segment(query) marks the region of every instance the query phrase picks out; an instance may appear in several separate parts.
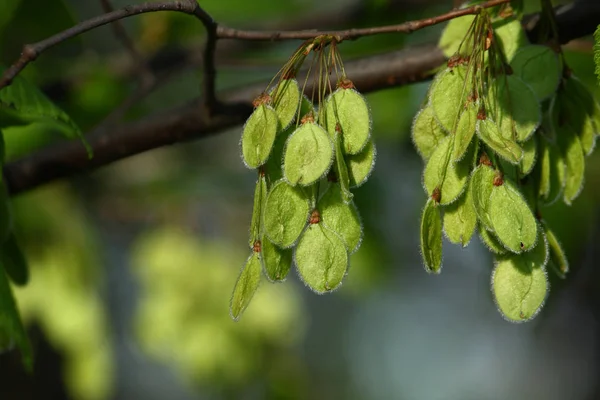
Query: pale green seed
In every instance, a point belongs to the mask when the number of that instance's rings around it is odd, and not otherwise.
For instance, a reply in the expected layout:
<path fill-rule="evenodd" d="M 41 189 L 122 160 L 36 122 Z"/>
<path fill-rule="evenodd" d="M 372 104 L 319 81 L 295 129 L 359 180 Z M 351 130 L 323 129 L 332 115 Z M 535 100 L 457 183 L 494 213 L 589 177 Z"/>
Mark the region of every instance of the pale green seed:
<path fill-rule="evenodd" d="M 536 219 L 524 198 L 512 182 L 505 177 L 502 185 L 493 187 L 489 201 L 489 217 L 492 229 L 499 240 L 507 249 L 515 253 L 527 252 L 535 245 L 538 232 Z"/>
<path fill-rule="evenodd" d="M 477 103 L 470 103 L 461 115 L 458 121 L 457 129 L 456 129 L 453 149 L 452 158 L 454 162 L 460 161 L 465 156 L 476 130 L 477 116 L 479 104 Z"/>
<path fill-rule="evenodd" d="M 538 170 L 538 193 L 539 197 L 543 199 L 547 199 L 550 193 L 551 181 L 551 170 L 550 145 L 546 140 L 547 139 L 542 138 L 539 142 L 540 146 L 540 159 L 537 165 L 538 165 L 537 172 Z"/>
<path fill-rule="evenodd" d="M 470 160 L 470 156 L 465 156 L 464 159 L 457 163 L 451 163 L 451 137 L 447 137 L 439 145 L 429 160 L 425 168 L 423 178 L 424 185 L 427 195 L 430 196 L 437 187 L 441 190 L 440 204 L 445 205 L 449 204 L 456 200 L 463 192 L 467 184 L 469 176 Z"/>
<path fill-rule="evenodd" d="M 288 140 L 284 151 L 283 166 L 283 171 L 285 179 L 292 185 L 299 184 L 305 186 L 313 184 L 326 174 L 331 166 L 333 159 L 333 144 L 325 130 L 315 123 L 310 122 L 302 125 L 292 133 Z"/>
<path fill-rule="evenodd" d="M 507 251 L 494 234 L 488 230 L 482 225 L 480 223 L 479 228 L 479 236 L 483 244 L 493 253 L 498 255 L 502 255 L 507 253 Z"/>
<path fill-rule="evenodd" d="M 295 263 L 300 277 L 307 286 L 315 292 L 320 294 L 332 291 L 340 286 L 348 268 L 348 254 L 345 246 L 341 238 L 334 232 L 321 223 L 309 225 L 302 235 L 295 249 L 294 256 Z"/>
<path fill-rule="evenodd" d="M 341 128 L 342 142 L 342 148 L 346 154 L 358 154 L 365 146 L 370 137 L 372 124 L 370 111 L 366 101 L 363 96 L 353 89 L 348 89 L 338 88 L 334 93 L 327 98 L 325 103 L 327 127 L 328 132 L 333 136 L 336 132 L 336 126 L 339 122 Z"/>
<path fill-rule="evenodd" d="M 522 144 L 523 154 L 519 167 L 520 171 L 523 175 L 528 175 L 533 169 L 535 165 L 537 156 L 537 138 L 534 136 Z"/>
<path fill-rule="evenodd" d="M 360 218 L 356 207 L 352 201 L 350 204 L 344 202 L 343 194 L 339 184 L 333 183 L 329 187 L 325 194 L 321 198 L 318 203 L 318 208 L 321 214 L 322 223 L 341 237 L 349 252 L 351 254 L 358 250 L 361 242 L 363 233 Z"/>
<path fill-rule="evenodd" d="M 249 246 L 252 250 L 255 242 L 260 240 L 262 236 L 262 229 L 263 231 L 262 223 L 264 212 L 264 207 L 266 203 L 267 193 L 267 185 L 265 175 L 259 176 L 255 188 L 253 210 L 250 228 Z"/>
<path fill-rule="evenodd" d="M 530 87 L 540 101 L 547 99 L 557 90 L 561 74 L 561 70 L 557 54 L 549 46 L 537 45 L 526 45 L 517 50 L 510 64 L 514 74 L 518 77 Z"/>
<path fill-rule="evenodd" d="M 262 257 L 264 272 L 269 281 L 274 282 L 284 282 L 292 264 L 292 249 L 282 249 L 278 247 L 265 236 L 261 244 L 262 250 Z"/>
<path fill-rule="evenodd" d="M 426 162 L 428 160 L 439 143 L 446 135 L 441 125 L 437 121 L 434 115 L 432 107 L 427 106 L 418 112 L 413 121 L 411 133 L 413 142 L 417 151 Z"/>
<path fill-rule="evenodd" d="M 501 157 L 513 164 L 518 164 L 523 157 L 523 150 L 514 140 L 504 137 L 501 132 L 497 124 L 489 118 L 482 120 L 478 120 L 476 131 L 480 139 Z"/>
<path fill-rule="evenodd" d="M 552 262 L 554 267 L 556 267 L 556 272 L 558 272 L 559 277 L 564 278 L 566 273 L 568 273 L 569 269 L 569 265 L 568 260 L 564 251 L 560 243 L 557 238 L 553 232 L 546 223 L 542 221 L 542 225 L 547 239 L 549 251 L 549 262 Z"/>
<path fill-rule="evenodd" d="M 274 184 L 267 196 L 264 213 L 264 223 L 265 233 L 272 242 L 282 248 L 287 248 L 292 246 L 296 241 L 302 232 L 307 223 L 310 207 L 308 199 L 301 188 L 288 185 L 285 181 L 281 180 Z"/>
<path fill-rule="evenodd" d="M 299 87 L 296 79 L 283 79 L 278 84 L 271 92 L 270 94 L 272 98 L 273 106 L 277 114 L 279 122 L 279 131 L 286 129 L 293 121 L 296 115 L 300 105 L 301 96 Z"/>
<path fill-rule="evenodd" d="M 374 167 L 376 156 L 376 148 L 372 140 L 369 140 L 366 147 L 359 154 L 346 156 L 345 159 L 348 170 L 350 187 L 359 187 L 367 181 Z"/>
<path fill-rule="evenodd" d="M 438 73 L 430 89 L 430 105 L 438 122 L 440 123 L 445 131 L 449 133 L 455 132 L 460 115 L 463 111 L 468 97 L 472 90 L 471 80 L 465 77 L 471 78 L 466 67 L 461 65 L 453 68 L 448 68 Z"/>
<path fill-rule="evenodd" d="M 471 197 L 471 190 L 467 188 L 457 201 L 453 203 L 444 209 L 443 224 L 443 228 L 447 238 L 453 243 L 460 244 L 464 247 L 468 245 L 475 230 L 477 222 L 477 215 L 475 211 Z"/>
<path fill-rule="evenodd" d="M 494 188 L 493 182 L 497 172 L 492 168 L 486 165 L 481 164 L 473 171 L 470 185 L 471 197 L 475 211 L 479 220 L 486 229 L 492 229 L 489 213 L 489 202 L 493 188 Z"/>
<path fill-rule="evenodd" d="M 424 263 L 424 267 L 427 272 L 436 274 L 441 271 L 442 263 L 442 221 L 439 209 L 434 200 L 430 197 L 427 201 L 423 212 L 421 222 L 420 237 L 421 251 Z"/>
<path fill-rule="evenodd" d="M 243 129 L 241 144 L 243 160 L 246 165 L 250 168 L 257 168 L 266 162 L 273 146 L 278 128 L 278 119 L 277 114 L 271 106 L 261 104 L 256 108 L 248 119 Z"/>
<path fill-rule="evenodd" d="M 230 313 L 232 318 L 237 321 L 248 306 L 259 286 L 261 273 L 261 254 L 258 252 L 252 252 L 245 265 L 241 271 L 234 288 L 230 303 Z"/>
<path fill-rule="evenodd" d="M 528 252 L 516 255 L 499 256 L 492 274 L 492 290 L 496 304 L 503 317 L 512 322 L 525 322 L 535 317 L 542 307 L 549 291 L 549 286 L 544 266 L 547 261 L 547 247 L 544 239 L 540 238 L 535 248 Z"/>
<path fill-rule="evenodd" d="M 507 61 L 511 61 L 515 55 L 518 49 L 528 44 L 528 40 L 520 20 L 517 17 L 513 16 L 512 17 L 504 18 L 494 23 L 494 33 L 499 40 L 499 42 L 501 49 L 505 55 Z"/>

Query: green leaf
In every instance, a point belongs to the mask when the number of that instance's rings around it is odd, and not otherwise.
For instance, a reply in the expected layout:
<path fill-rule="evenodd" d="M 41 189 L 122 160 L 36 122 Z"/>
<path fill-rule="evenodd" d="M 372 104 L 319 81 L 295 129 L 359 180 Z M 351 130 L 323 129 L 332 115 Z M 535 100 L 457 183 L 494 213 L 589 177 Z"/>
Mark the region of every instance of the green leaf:
<path fill-rule="evenodd" d="M 254 200 L 252 218 L 250 228 L 249 246 L 252 250 L 256 241 L 260 241 L 262 236 L 263 227 L 262 226 L 264 211 L 267 195 L 267 185 L 265 176 L 260 173 L 256 184 L 254 196 Z"/>
<path fill-rule="evenodd" d="M 446 58 L 449 58 L 457 52 L 461 43 L 464 39 L 469 29 L 475 18 L 474 14 L 461 17 L 452 19 L 451 19 L 445 27 L 439 40 L 438 46 L 443 52 Z M 460 52 L 464 55 L 470 54 L 472 47 L 471 43 L 465 42 Z"/>
<path fill-rule="evenodd" d="M 525 322 L 535 317 L 542 307 L 549 291 L 549 285 L 544 267 L 548 259 L 546 242 L 542 236 L 532 251 L 516 255 L 510 255 L 498 258 L 492 276 L 492 289 L 495 301 L 501 314 L 510 322 Z"/>
<path fill-rule="evenodd" d="M 305 284 L 315 292 L 320 294 L 332 291 L 340 286 L 345 275 L 348 265 L 348 254 L 343 241 L 336 233 L 320 223 L 310 224 L 302 235 L 296 247 L 294 254 L 295 263 L 300 277 Z"/>
<path fill-rule="evenodd" d="M 274 143 L 278 127 L 278 118 L 277 114 L 273 108 L 265 104 L 260 104 L 253 112 L 246 122 L 243 129 L 241 144 L 243 160 L 247 167 L 254 169 L 264 164 L 269 157 Z"/>
<path fill-rule="evenodd" d="M 549 47 L 541 45 L 528 45 L 518 49 L 510 63 L 513 71 L 514 75 L 518 77 L 532 89 L 538 99 L 542 101 L 550 97 L 557 89 L 560 81 L 561 73 L 561 68 L 557 54 Z"/>
<path fill-rule="evenodd" d="M 477 215 L 475 211 L 471 197 L 471 190 L 467 189 L 463 195 L 455 202 L 444 209 L 443 226 L 446 236 L 452 243 L 461 244 L 464 248 L 468 245 L 473 234 L 477 223 Z"/>
<path fill-rule="evenodd" d="M 429 197 L 424 208 L 421 221 L 420 237 L 421 251 L 423 257 L 424 267 L 427 272 L 436 274 L 441 271 L 442 263 L 442 222 L 439 208 L 431 197 Z"/>
<path fill-rule="evenodd" d="M 436 120 L 432 107 L 428 106 L 418 112 L 413 121 L 411 134 L 414 145 L 418 152 L 425 161 L 429 159 L 439 143 L 446 135 L 442 127 Z"/>
<path fill-rule="evenodd" d="M 282 248 L 287 248 L 292 246 L 296 241 L 302 232 L 307 223 L 310 209 L 308 198 L 304 193 L 301 188 L 288 185 L 285 181 L 281 180 L 273 185 L 267 196 L 264 213 L 264 222 L 265 234 L 273 243 Z"/>
<path fill-rule="evenodd" d="M 522 174 L 527 175 L 531 172 L 535 165 L 537 156 L 537 138 L 534 136 L 522 144 L 523 158 L 521 159 L 519 167 Z"/>
<path fill-rule="evenodd" d="M 497 78 L 491 86 L 487 97 L 489 104 L 487 109 L 489 117 L 497 123 L 503 137 L 507 139 L 519 142 L 524 142 L 530 138 L 541 123 L 542 119 L 541 107 L 538 99 L 530 87 L 525 84 L 522 80 L 513 75 L 506 76 Z"/>
<path fill-rule="evenodd" d="M 261 268 L 261 254 L 258 252 L 252 252 L 248 259 L 239 276 L 234 288 L 230 304 L 230 313 L 232 318 L 237 321 L 248 306 L 260 284 Z"/>
<path fill-rule="evenodd" d="M 288 140 L 284 151 L 283 168 L 284 176 L 287 181 L 294 186 L 298 184 L 305 186 L 313 184 L 327 173 L 332 164 L 334 155 L 333 150 L 333 144 L 325 130 L 315 123 L 309 122 L 302 125 L 294 131 Z"/>
<path fill-rule="evenodd" d="M 479 226 L 479 236 L 483 244 L 493 253 L 499 255 L 503 255 L 507 253 L 506 249 L 500 242 L 494 234 L 488 230 L 481 224 Z"/>
<path fill-rule="evenodd" d="M 340 236 L 347 248 L 350 254 L 358 250 L 361 242 L 363 233 L 360 218 L 356 207 L 353 202 L 348 204 L 344 202 L 342 190 L 339 184 L 332 183 L 319 201 L 317 207 L 321 214 L 322 224 L 330 229 Z"/>
<path fill-rule="evenodd" d="M 448 68 L 442 72 L 438 73 L 430 89 L 430 105 L 438 122 L 440 123 L 445 131 L 449 133 L 455 132 L 459 118 L 465 107 L 466 100 L 472 89 L 471 80 L 472 76 L 468 75 L 468 71 L 465 66 L 461 65 L 452 68 Z M 464 80 L 468 77 L 470 79 Z"/>
<path fill-rule="evenodd" d="M 284 130 L 289 127 L 297 113 L 300 106 L 301 96 L 299 87 L 296 79 L 282 79 L 275 88 L 271 91 L 272 103 L 279 120 L 279 131 Z"/>
<path fill-rule="evenodd" d="M 270 282 L 284 282 L 292 264 L 292 249 L 282 249 L 278 247 L 266 237 L 264 237 L 262 243 L 262 253 L 264 272 Z"/>
<path fill-rule="evenodd" d="M 15 238 L 14 234 L 10 234 L 6 240 L 2 244 L 0 248 L 0 267 L 3 267 L 7 274 L 14 284 L 21 286 L 27 284 L 29 277 L 29 272 L 27 262 Z"/>
<path fill-rule="evenodd" d="M 515 253 L 527 252 L 535 245 L 538 233 L 536 219 L 522 195 L 513 183 L 505 177 L 503 183 L 498 186 L 494 185 L 489 200 L 489 217 L 493 231 L 501 243 L 509 250 Z"/>
<path fill-rule="evenodd" d="M 518 49 L 528 44 L 528 40 L 520 20 L 514 16 L 512 17 L 508 17 L 494 23 L 494 33 L 499 42 L 501 48 L 508 62 L 511 62 Z"/>
<path fill-rule="evenodd" d="M 501 132 L 497 124 L 491 119 L 487 118 L 487 119 L 477 121 L 477 126 L 476 131 L 479 138 L 496 153 L 501 157 L 513 164 L 518 164 L 523 157 L 523 150 L 514 140 L 504 137 Z"/>
<path fill-rule="evenodd" d="M 471 197 L 475 211 L 480 222 L 488 229 L 492 229 L 492 226 L 489 214 L 489 202 L 494 185 L 493 184 L 496 173 L 494 169 L 486 165 L 481 164 L 475 168 L 472 174 L 470 186 Z"/>
<path fill-rule="evenodd" d="M 327 129 L 332 136 L 337 133 L 337 123 L 341 127 L 342 147 L 346 154 L 357 154 L 364 148 L 370 138 L 372 121 L 369 108 L 366 101 L 363 96 L 353 89 L 348 89 L 338 88 L 335 92 L 328 97 L 325 101 Z"/>
<path fill-rule="evenodd" d="M 544 221 L 542 221 L 542 226 L 544 230 L 545 235 L 547 239 L 549 252 L 549 262 L 552 262 L 553 266 L 555 267 L 559 277 L 564 278 L 566 273 L 568 273 L 569 269 L 569 265 L 568 260 L 564 251 L 560 243 L 554 233 Z"/>
<path fill-rule="evenodd" d="M 473 102 L 468 104 L 467 108 L 460 116 L 455 134 L 454 145 L 453 147 L 452 158 L 454 162 L 460 161 L 465 156 L 476 130 L 477 116 L 479 104 Z"/>
<path fill-rule="evenodd" d="M 598 82 L 600 85 L 600 24 L 599 24 L 594 34 L 594 58 L 596 69 L 595 67 L 595 72 L 598 78 Z"/>
<path fill-rule="evenodd" d="M 376 148 L 372 140 L 370 140 L 365 148 L 358 155 L 347 155 L 345 159 L 348 168 L 350 187 L 359 187 L 367 181 L 374 167 L 376 155 Z"/>
<path fill-rule="evenodd" d="M 441 194 L 439 201 L 440 205 L 446 205 L 451 203 L 457 199 L 463 192 L 467 184 L 469 176 L 469 170 L 471 161 L 469 156 L 464 157 L 464 159 L 457 163 L 450 162 L 452 147 L 452 137 L 447 137 L 439 145 L 428 162 L 424 170 L 423 181 L 426 192 L 430 197 L 436 188 L 440 188 Z"/>

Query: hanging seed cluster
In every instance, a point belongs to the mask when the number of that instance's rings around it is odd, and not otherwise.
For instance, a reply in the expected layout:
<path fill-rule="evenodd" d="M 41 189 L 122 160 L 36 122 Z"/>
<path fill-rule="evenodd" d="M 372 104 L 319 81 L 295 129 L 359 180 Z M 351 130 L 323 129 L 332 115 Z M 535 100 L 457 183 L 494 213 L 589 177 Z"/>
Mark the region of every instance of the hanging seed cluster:
<path fill-rule="evenodd" d="M 510 17 L 495 21 L 487 12 L 483 11 L 475 17 L 443 70 L 439 71 L 429 89 L 425 104 L 414 119 L 412 137 L 416 148 L 425 162 L 423 185 L 428 198 L 422 214 L 421 229 L 421 248 L 425 269 L 432 273 L 439 273 L 442 266 L 442 234 L 451 242 L 466 246 L 476 234 L 495 257 L 495 267 L 491 275 L 491 287 L 498 309 L 507 320 L 518 322 L 529 320 L 539 312 L 549 292 L 546 270 L 550 269 L 562 278 L 568 271 L 567 259 L 556 236 L 542 217 L 543 206 L 558 201 L 571 205 L 583 187 L 585 159 L 593 150 L 596 137 L 600 132 L 600 107 L 586 88 L 568 69 L 560 52 L 549 47 L 527 43 L 519 21 Z M 456 32 L 446 30 L 441 42 L 448 44 Z"/>
<path fill-rule="evenodd" d="M 254 100 L 254 110 L 244 126 L 241 141 L 242 158 L 247 167 L 258 170 L 249 239 L 250 255 L 240 274 L 232 295 L 230 311 L 233 318 L 238 319 L 246 308 L 258 287 L 263 274 L 270 282 L 283 282 L 294 264 L 300 277 L 309 288 L 318 293 L 331 292 L 340 286 L 349 266 L 349 255 L 358 250 L 363 234 L 359 213 L 354 203 L 351 189 L 362 185 L 370 175 L 375 162 L 375 147 L 371 138 L 371 117 L 368 105 L 345 74 L 337 48 L 338 38 L 330 36 L 321 36 L 302 44 L 275 78 L 277 84 Z M 301 88 L 296 78 L 296 74 L 309 54 L 313 55 L 308 75 Z M 310 78 L 314 79 L 311 99 L 303 94 Z M 337 85 L 330 82 L 331 75 L 337 77 Z"/>

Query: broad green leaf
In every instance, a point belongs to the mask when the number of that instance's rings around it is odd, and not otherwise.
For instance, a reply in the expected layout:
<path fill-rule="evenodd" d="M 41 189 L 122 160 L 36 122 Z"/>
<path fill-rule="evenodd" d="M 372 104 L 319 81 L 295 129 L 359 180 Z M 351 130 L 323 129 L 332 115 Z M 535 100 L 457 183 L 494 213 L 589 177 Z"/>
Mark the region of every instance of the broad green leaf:
<path fill-rule="evenodd" d="M 243 161 L 251 169 L 257 168 L 265 163 L 269 157 L 274 143 L 278 127 L 278 117 L 275 111 L 272 107 L 265 104 L 260 104 L 253 112 L 244 125 L 241 142 Z"/>
<path fill-rule="evenodd" d="M 318 202 L 317 207 L 321 214 L 322 223 L 340 236 L 347 248 L 350 254 L 358 250 L 362 239 L 362 228 L 360 218 L 356 207 L 353 202 L 348 204 L 344 202 L 343 193 L 339 184 L 333 183 Z"/>
<path fill-rule="evenodd" d="M 424 208 L 421 221 L 420 237 L 421 251 L 423 258 L 425 270 L 430 273 L 440 273 L 442 265 L 442 222 L 439 207 L 431 197 L 429 197 Z"/>
<path fill-rule="evenodd" d="M 370 140 L 365 148 L 359 154 L 355 155 L 346 156 L 345 160 L 348 168 L 350 187 L 359 187 L 367 181 L 374 167 L 376 155 L 376 148 L 372 140 Z"/>
<path fill-rule="evenodd" d="M 262 258 L 265 274 L 270 282 L 284 282 L 292 264 L 292 249 L 281 249 L 274 244 L 266 237 L 264 237 L 262 243 Z"/>
<path fill-rule="evenodd" d="M 327 129 L 331 136 L 338 133 L 336 128 L 338 123 L 341 130 L 342 144 L 342 148 L 346 154 L 357 154 L 364 148 L 370 138 L 372 121 L 370 111 L 366 101 L 363 96 L 353 89 L 347 89 L 339 88 L 327 98 L 325 103 L 326 113 Z"/>
<path fill-rule="evenodd" d="M 301 188 L 288 185 L 285 181 L 281 180 L 274 184 L 267 196 L 264 213 L 264 226 L 266 235 L 273 243 L 282 248 L 287 248 L 292 246 L 296 241 L 302 232 L 307 223 L 310 209 L 309 201 Z"/>
<path fill-rule="evenodd" d="M 553 232 L 546 223 L 542 221 L 542 224 L 546 238 L 547 238 L 549 253 L 549 262 L 552 262 L 554 267 L 556 267 L 556 272 L 559 272 L 559 277 L 564 278 L 566 273 L 569 271 L 569 264 L 565 253 L 560 243 L 557 238 Z"/>
<path fill-rule="evenodd" d="M 21 321 L 14 297 L 6 274 L 3 268 L 0 268 L 0 351 L 11 349 L 16 345 L 20 351 L 23 363 L 27 369 L 31 371 L 33 362 L 33 358 L 31 346 L 25 330 Z"/>
<path fill-rule="evenodd" d="M 451 242 L 461 244 L 464 248 L 468 245 L 475 230 L 477 222 L 477 215 L 475 211 L 471 197 L 471 190 L 467 189 L 463 195 L 455 202 L 444 209 L 443 226 L 446 236 Z"/>
<path fill-rule="evenodd" d="M 411 134 L 414 145 L 418 152 L 425 161 L 429 159 L 439 143 L 446 135 L 441 125 L 437 121 L 434 115 L 432 107 L 428 106 L 418 112 L 413 121 Z"/>
<path fill-rule="evenodd" d="M 541 107 L 539 101 L 533 91 L 520 79 L 513 75 L 505 75 L 497 78 L 489 89 L 487 98 L 489 103 L 487 110 L 489 118 L 496 122 L 504 138 L 519 142 L 523 142 L 530 138 L 541 123 L 542 119 Z"/>
<path fill-rule="evenodd" d="M 285 130 L 293 121 L 300 106 L 301 96 L 299 87 L 296 79 L 282 79 L 275 88 L 271 91 L 272 103 L 279 120 L 279 127 L 278 131 Z"/>
<path fill-rule="evenodd" d="M 27 262 L 15 238 L 14 234 L 10 234 L 6 240 L 5 239 L 0 247 L 0 269 L 4 268 L 8 276 L 14 284 L 21 286 L 27 284 L 29 277 L 29 272 Z"/>
<path fill-rule="evenodd" d="M 320 294 L 332 291 L 340 286 L 348 268 L 348 254 L 343 241 L 337 234 L 325 226 L 321 223 L 310 224 L 302 235 L 296 247 L 294 254 L 294 258 L 300 278 L 312 290 Z"/>
<path fill-rule="evenodd" d="M 549 46 L 537 45 L 528 45 L 522 47 L 517 50 L 510 64 L 512 68 L 514 75 L 518 77 L 531 88 L 540 101 L 547 99 L 557 90 L 561 75 L 561 69 L 557 54 Z"/>
<path fill-rule="evenodd" d="M 494 185 L 493 186 L 494 179 L 497 173 L 493 168 L 482 164 L 475 168 L 472 174 L 470 186 L 471 197 L 475 211 L 479 220 L 485 228 L 492 229 L 489 213 L 489 202 Z"/>
<path fill-rule="evenodd" d="M 265 176 L 259 173 L 259 177 L 256 184 L 254 196 L 253 210 L 250 229 L 249 246 L 252 250 L 256 241 L 260 241 L 262 236 L 263 227 L 262 226 L 264 211 L 267 195 L 267 185 Z"/>
<path fill-rule="evenodd" d="M 349 203 L 352 201 L 353 195 L 350 190 L 350 178 L 348 169 L 341 146 L 341 141 L 339 135 L 336 134 L 334 139 L 335 145 L 335 172 L 340 189 L 343 200 L 345 203 Z"/>
<path fill-rule="evenodd" d="M 477 126 L 476 131 L 480 139 L 501 157 L 513 164 L 518 164 L 523 157 L 523 149 L 513 140 L 503 136 L 497 124 L 489 118 L 477 121 Z"/>
<path fill-rule="evenodd" d="M 519 167 L 520 171 L 523 175 L 527 175 L 531 172 L 535 165 L 537 156 L 537 138 L 534 136 L 522 144 L 523 158 L 521 159 Z"/>
<path fill-rule="evenodd" d="M 479 104 L 477 103 L 469 103 L 465 111 L 460 116 L 455 134 L 454 145 L 453 147 L 452 158 L 454 162 L 460 161 L 465 156 L 476 130 L 477 116 Z"/>
<path fill-rule="evenodd" d="M 500 46 L 508 62 L 511 62 L 518 49 L 528 44 L 528 41 L 520 20 L 513 16 L 514 17 L 509 17 L 494 23 L 494 32 L 496 37 L 499 41 Z"/>
<path fill-rule="evenodd" d="M 479 236 L 483 244 L 493 253 L 498 255 L 502 255 L 507 253 L 506 249 L 500 242 L 494 234 L 488 230 L 481 224 L 479 226 Z"/>
<path fill-rule="evenodd" d="M 514 253 L 520 253 L 529 251 L 535 245 L 538 234 L 536 219 L 522 195 L 512 182 L 505 177 L 503 184 L 498 186 L 494 185 L 489 200 L 489 217 L 493 231 L 499 240 L 506 248 Z"/>
<path fill-rule="evenodd" d="M 449 133 L 455 132 L 460 115 L 465 108 L 466 100 L 472 89 L 471 78 L 466 67 L 462 65 L 452 68 L 448 68 L 438 73 L 430 89 L 430 105 L 438 122 L 440 123 L 445 131 Z"/>
<path fill-rule="evenodd" d="M 232 318 L 237 321 L 248 306 L 260 284 L 261 268 L 261 256 L 260 252 L 252 252 L 245 265 L 241 271 L 234 288 L 230 304 L 230 313 Z"/>
<path fill-rule="evenodd" d="M 510 322 L 524 322 L 534 318 L 542 307 L 549 291 L 549 285 L 544 267 L 547 261 L 547 248 L 543 235 L 536 246 L 531 251 L 516 255 L 498 256 L 492 276 L 492 289 L 495 301 L 501 314 Z"/>
<path fill-rule="evenodd" d="M 441 196 L 439 202 L 443 206 L 451 203 L 457 199 L 465 189 L 469 176 L 469 170 L 471 161 L 469 156 L 464 157 L 464 159 L 457 163 L 451 162 L 452 142 L 452 137 L 447 137 L 439 145 L 429 160 L 425 168 L 423 178 L 424 185 L 427 195 L 430 196 L 437 187 L 441 190 Z"/>
<path fill-rule="evenodd" d="M 305 186 L 313 184 L 327 173 L 332 164 L 334 156 L 333 149 L 333 144 L 327 133 L 323 128 L 316 124 L 311 122 L 307 122 L 296 129 L 289 138 L 284 151 L 283 166 L 284 177 L 291 185 L 295 185 L 299 184 Z"/>
<path fill-rule="evenodd" d="M 448 23 L 445 27 L 439 40 L 438 46 L 443 52 L 446 58 L 449 58 L 457 52 L 469 29 L 475 18 L 474 14 L 452 19 Z M 460 52 L 464 55 L 470 54 L 473 45 L 469 42 L 465 42 Z"/>

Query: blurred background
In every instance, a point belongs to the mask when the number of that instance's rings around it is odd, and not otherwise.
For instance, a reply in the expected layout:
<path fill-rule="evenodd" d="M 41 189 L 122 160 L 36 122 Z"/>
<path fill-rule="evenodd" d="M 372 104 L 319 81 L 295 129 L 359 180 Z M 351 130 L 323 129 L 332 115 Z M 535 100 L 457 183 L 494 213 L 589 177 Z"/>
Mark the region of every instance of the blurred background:
<path fill-rule="evenodd" d="M 600 272 L 597 265 L 600 258 L 600 152 L 587 159 L 585 189 L 572 207 L 556 204 L 543 212 L 565 246 L 572 270 L 564 282 L 551 275 L 551 294 L 543 310 L 532 322 L 516 325 L 505 321 L 496 310 L 489 290 L 492 258 L 475 236 L 466 250 L 445 242 L 443 274 L 431 277 L 423 269 L 419 252 L 419 219 L 426 197 L 421 187 L 422 162 L 412 146 L 409 127 L 427 89 L 427 82 L 366 95 L 373 112 L 373 132 L 379 155 L 371 179 L 356 191 L 355 199 L 365 225 L 364 245 L 351 258 L 351 268 L 342 288 L 322 297 L 307 290 L 293 272 L 284 284 L 263 283 L 240 322 L 232 322 L 228 309 L 231 291 L 246 257 L 255 173 L 243 167 L 239 149 L 240 127 L 204 139 L 150 151 L 67 181 L 52 183 L 14 198 L 18 239 L 24 246 L 31 269 L 31 281 L 25 288 L 15 288 L 18 305 L 29 331 L 37 360 L 32 376 L 23 372 L 17 352 L 0 353 L 0 399 L 60 399 L 95 400 L 122 399 L 398 399 L 403 400 L 600 399 Z M 86 131 L 107 120 L 140 86 L 140 69 L 106 26 L 52 48 L 23 72 L 68 113 Z M 454 5 L 448 0 L 288 0 L 203 0 L 200 4 L 220 22 L 233 27 L 262 29 L 341 28 L 390 24 L 444 13 Z M 200 66 L 204 29 L 194 18 L 176 13 L 152 13 L 122 21 L 138 49 L 161 81 L 151 93 L 135 103 L 122 117 L 129 121 L 184 103 L 199 95 L 202 76 Z M 23 44 L 37 41 L 103 11 L 99 0 L 20 0 L 12 15 L 0 15 L 0 64 L 10 64 L 17 58 Z M 257 82 L 267 83 L 294 50 L 298 43 L 248 43 L 221 41 L 217 53 L 219 92 Z M 407 35 L 384 35 L 342 43 L 339 51 L 347 59 L 437 42 L 442 25 Z M 62 138 L 42 123 L 5 130 L 9 161 Z M 571 67 L 599 96 L 593 70 L 591 38 L 582 38 L 564 47 Z M 137 1 L 113 0 L 115 8 Z M 530 1 L 526 11 L 535 12 L 537 2 Z"/>

